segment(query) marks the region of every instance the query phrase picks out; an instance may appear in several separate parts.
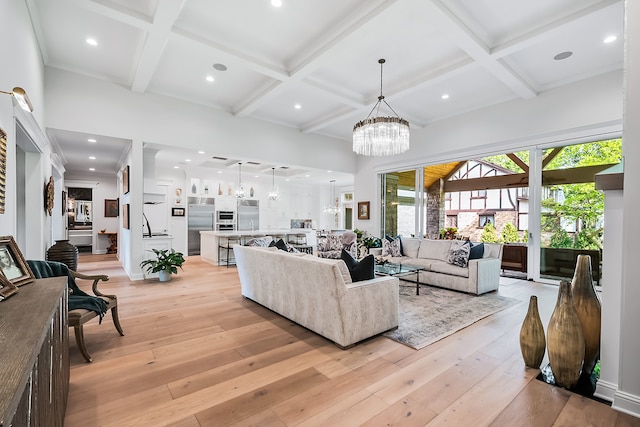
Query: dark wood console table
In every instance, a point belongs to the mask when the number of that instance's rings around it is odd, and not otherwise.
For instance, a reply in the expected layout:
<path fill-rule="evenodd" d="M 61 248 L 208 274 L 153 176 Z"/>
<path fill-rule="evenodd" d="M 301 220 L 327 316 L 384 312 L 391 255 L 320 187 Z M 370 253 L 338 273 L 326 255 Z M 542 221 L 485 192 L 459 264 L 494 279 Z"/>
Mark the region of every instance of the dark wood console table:
<path fill-rule="evenodd" d="M 0 303 L 0 405 L 0 426 L 63 426 L 66 408 L 69 380 L 67 290 L 66 277 L 55 277 L 46 279 L 40 279 L 20 287 L 18 293 Z"/>

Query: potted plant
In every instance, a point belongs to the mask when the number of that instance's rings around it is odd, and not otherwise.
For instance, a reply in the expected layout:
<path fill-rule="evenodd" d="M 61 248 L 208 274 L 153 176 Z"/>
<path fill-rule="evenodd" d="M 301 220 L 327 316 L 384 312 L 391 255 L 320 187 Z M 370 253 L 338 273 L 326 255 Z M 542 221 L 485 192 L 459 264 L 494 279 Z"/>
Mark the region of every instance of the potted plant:
<path fill-rule="evenodd" d="M 156 255 L 156 259 L 148 259 L 141 262 L 139 267 L 146 268 L 147 273 L 159 273 L 159 281 L 167 281 L 171 280 L 171 273 L 178 274 L 177 266 L 181 268 L 185 260 L 182 253 L 176 251 L 173 249 L 154 249 L 150 250 Z"/>

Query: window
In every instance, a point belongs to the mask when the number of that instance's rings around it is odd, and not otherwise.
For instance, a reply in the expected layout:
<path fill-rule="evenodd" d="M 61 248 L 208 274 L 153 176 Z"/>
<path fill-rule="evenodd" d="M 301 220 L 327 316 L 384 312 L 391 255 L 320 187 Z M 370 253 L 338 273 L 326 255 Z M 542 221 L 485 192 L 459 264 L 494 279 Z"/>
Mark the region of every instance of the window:
<path fill-rule="evenodd" d="M 483 228 L 488 224 L 495 224 L 494 217 L 493 213 L 488 215 L 479 215 L 479 227 Z"/>
<path fill-rule="evenodd" d="M 456 215 L 447 215 L 446 218 L 446 227 L 448 228 L 452 227 L 457 228 L 458 226 L 458 216 Z"/>
<path fill-rule="evenodd" d="M 487 190 L 473 190 L 475 191 L 471 191 L 471 198 L 486 198 L 487 196 Z"/>

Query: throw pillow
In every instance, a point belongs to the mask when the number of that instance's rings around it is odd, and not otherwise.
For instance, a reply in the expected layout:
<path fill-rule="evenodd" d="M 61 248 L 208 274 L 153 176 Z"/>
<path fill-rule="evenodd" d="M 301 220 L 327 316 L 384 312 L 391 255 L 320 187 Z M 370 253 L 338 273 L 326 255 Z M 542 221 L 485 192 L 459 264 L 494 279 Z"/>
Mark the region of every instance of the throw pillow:
<path fill-rule="evenodd" d="M 273 246 L 274 246 L 281 250 L 289 252 L 287 245 L 283 240 L 284 239 L 280 239 L 274 243 Z"/>
<path fill-rule="evenodd" d="M 246 242 L 245 246 L 251 246 L 266 247 L 270 246 L 273 241 L 273 239 L 269 236 L 264 236 L 266 237 L 254 238 L 253 238 Z"/>
<path fill-rule="evenodd" d="M 471 248 L 470 249 L 469 260 L 475 259 L 479 259 L 483 258 L 484 252 L 484 243 L 479 243 L 475 244 L 472 244 Z"/>
<path fill-rule="evenodd" d="M 402 256 L 400 245 L 400 238 L 398 237 L 390 241 L 388 238 L 383 239 L 383 245 L 382 256 L 387 256 L 398 257 Z"/>
<path fill-rule="evenodd" d="M 373 255 L 369 255 L 358 261 L 348 252 L 343 249 L 341 252 L 341 258 L 347 266 L 353 282 L 355 282 L 372 279 L 375 277 L 375 259 Z"/>
<path fill-rule="evenodd" d="M 469 241 L 463 241 L 453 240 L 449 250 L 447 262 L 453 265 L 461 267 L 467 267 L 468 263 L 471 246 Z"/>

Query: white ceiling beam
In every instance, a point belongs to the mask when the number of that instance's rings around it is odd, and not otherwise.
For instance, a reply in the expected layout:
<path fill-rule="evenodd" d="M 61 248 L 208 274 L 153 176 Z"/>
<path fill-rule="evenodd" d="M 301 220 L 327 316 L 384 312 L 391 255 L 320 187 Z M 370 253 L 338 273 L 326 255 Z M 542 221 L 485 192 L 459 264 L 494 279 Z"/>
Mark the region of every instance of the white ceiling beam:
<path fill-rule="evenodd" d="M 153 25 L 149 31 L 145 41 L 144 46 L 140 55 L 131 87 L 132 91 L 141 93 L 145 92 L 148 85 L 155 72 L 168 40 L 172 27 L 179 16 L 186 0 L 179 1 L 175 0 L 160 0 L 157 7 Z"/>
<path fill-rule="evenodd" d="M 441 0 L 431 0 L 434 12 L 438 14 L 440 19 L 447 22 L 448 25 L 443 26 L 456 44 L 470 56 L 514 92 L 524 99 L 530 99 L 537 96 L 536 91 L 522 78 L 513 70 L 497 59 L 492 57 L 489 47 L 476 35 L 450 10 L 443 4 Z"/>
<path fill-rule="evenodd" d="M 571 14 L 567 15 L 547 24 L 512 39 L 493 48 L 490 55 L 495 58 L 502 58 L 530 47 L 552 37 L 566 26 L 607 8 L 619 5 L 620 0 L 603 0 L 598 3 L 591 5 Z"/>
<path fill-rule="evenodd" d="M 149 31 L 153 25 L 151 17 L 147 16 L 132 9 L 126 8 L 118 4 L 104 0 L 100 1 L 90 0 L 68 0 L 76 6 L 113 20 L 120 22 L 145 31 Z"/>

